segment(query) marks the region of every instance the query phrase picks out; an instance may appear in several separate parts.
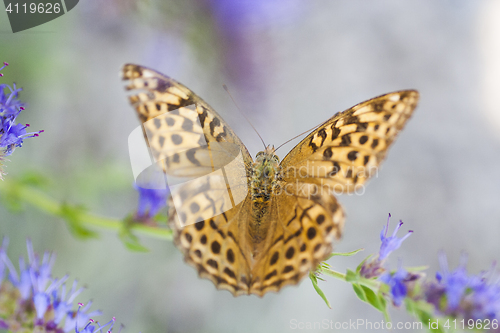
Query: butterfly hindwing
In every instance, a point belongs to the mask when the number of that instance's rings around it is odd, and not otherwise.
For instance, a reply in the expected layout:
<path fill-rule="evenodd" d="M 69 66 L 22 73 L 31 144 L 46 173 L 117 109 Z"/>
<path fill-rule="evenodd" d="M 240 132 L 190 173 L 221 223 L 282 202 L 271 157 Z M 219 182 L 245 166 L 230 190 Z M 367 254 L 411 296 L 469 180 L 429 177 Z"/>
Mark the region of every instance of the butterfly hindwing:
<path fill-rule="evenodd" d="M 190 225 L 182 225 L 180 219 L 174 218 L 170 224 L 174 231 L 174 242 L 183 254 L 186 262 L 195 267 L 200 277 L 211 280 L 218 289 L 228 290 L 236 296 L 249 293 L 249 287 L 251 280 L 249 250 L 249 245 L 245 238 L 245 226 L 240 222 L 248 220 L 250 200 L 245 200 L 236 207 L 224 213 Z M 173 210 L 168 216 L 175 217 L 176 215 L 173 203 L 168 206 Z"/>
<path fill-rule="evenodd" d="M 344 212 L 334 197 L 325 189 L 319 188 L 313 184 L 296 182 L 287 184 L 282 193 L 273 200 L 273 212 L 271 216 L 275 219 L 274 230 L 270 230 L 266 244 L 266 250 L 257 258 L 257 262 L 252 273 L 254 283 L 251 292 L 260 296 L 269 291 L 277 291 L 286 285 L 296 284 L 330 254 L 332 249 L 332 241 L 340 237 L 344 221 Z"/>

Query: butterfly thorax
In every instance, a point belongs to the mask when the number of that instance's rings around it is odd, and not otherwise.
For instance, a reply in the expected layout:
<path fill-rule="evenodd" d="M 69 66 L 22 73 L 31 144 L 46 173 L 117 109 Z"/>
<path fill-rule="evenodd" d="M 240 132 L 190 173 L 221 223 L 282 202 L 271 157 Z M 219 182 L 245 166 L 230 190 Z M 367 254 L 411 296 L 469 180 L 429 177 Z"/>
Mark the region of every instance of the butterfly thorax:
<path fill-rule="evenodd" d="M 274 147 L 267 146 L 266 150 L 260 152 L 256 155 L 256 159 L 252 167 L 250 186 L 253 203 L 259 205 L 268 205 L 271 197 L 277 187 L 278 181 L 278 176 L 280 169 L 278 156 L 274 154 Z"/>

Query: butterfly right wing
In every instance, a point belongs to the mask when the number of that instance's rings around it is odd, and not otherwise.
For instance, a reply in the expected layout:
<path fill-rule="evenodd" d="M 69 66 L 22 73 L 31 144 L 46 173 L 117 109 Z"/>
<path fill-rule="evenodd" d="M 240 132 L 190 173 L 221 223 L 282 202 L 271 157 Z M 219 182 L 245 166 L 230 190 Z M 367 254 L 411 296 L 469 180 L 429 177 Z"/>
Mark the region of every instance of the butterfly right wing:
<path fill-rule="evenodd" d="M 311 133 L 296 146 L 283 160 L 281 164 L 285 181 L 290 182 L 298 181 L 327 186 L 336 193 L 350 193 L 363 184 L 374 174 L 387 154 L 388 149 L 411 116 L 417 104 L 419 96 L 418 92 L 414 90 L 403 90 L 379 96 L 358 104 L 351 108 L 335 115 Z"/>
<path fill-rule="evenodd" d="M 227 289 L 236 295 L 248 293 L 250 276 L 247 233 L 242 222 L 247 221 L 250 202 L 248 195 L 248 178 L 249 168 L 253 161 L 245 146 L 228 125 L 209 105 L 185 86 L 162 74 L 142 66 L 128 64 L 123 67 L 122 78 L 129 81 L 126 89 L 133 92 L 129 99 L 143 124 L 144 133 L 154 159 L 159 163 L 170 180 L 170 176 L 183 178 L 183 182 L 178 185 L 170 187 L 172 194 L 169 199 L 169 223 L 174 232 L 174 242 L 183 254 L 186 261 L 197 269 L 200 276 L 211 280 L 218 288 Z"/>
<path fill-rule="evenodd" d="M 328 256 L 332 248 L 331 243 L 336 238 L 340 238 L 344 223 L 344 212 L 332 194 L 342 192 L 351 192 L 369 178 L 387 154 L 387 150 L 411 115 L 418 100 L 418 92 L 409 90 L 386 94 L 359 104 L 330 118 L 299 143 L 281 162 L 282 176 L 280 183 L 280 194 L 273 199 L 273 227 L 268 236 L 266 249 L 258 259 L 251 292 L 261 296 L 268 291 L 278 291 L 283 285 L 296 283 Z"/>

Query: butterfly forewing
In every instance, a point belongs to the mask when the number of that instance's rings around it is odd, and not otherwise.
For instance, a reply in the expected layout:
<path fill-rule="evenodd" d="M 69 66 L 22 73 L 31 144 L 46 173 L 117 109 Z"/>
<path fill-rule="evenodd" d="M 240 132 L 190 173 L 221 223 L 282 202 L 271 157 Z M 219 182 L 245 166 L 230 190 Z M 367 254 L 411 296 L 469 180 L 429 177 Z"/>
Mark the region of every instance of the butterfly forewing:
<path fill-rule="evenodd" d="M 351 192 L 363 184 L 371 176 L 376 173 L 380 164 L 386 155 L 388 149 L 411 115 L 418 101 L 418 92 L 413 90 L 404 90 L 383 95 L 364 102 L 334 116 L 300 142 L 283 160 L 281 164 L 285 181 L 292 182 L 296 179 L 307 182 L 328 186 L 336 193 Z"/>
<path fill-rule="evenodd" d="M 340 236 L 344 221 L 344 213 L 334 197 L 325 189 L 320 189 L 312 184 L 296 182 L 286 184 L 286 189 L 273 199 L 273 212 L 270 217 L 275 219 L 265 244 L 265 249 L 258 257 L 252 273 L 254 283 L 251 288 L 251 292 L 260 296 L 269 291 L 277 291 L 286 285 L 298 283 L 310 270 L 315 268 L 332 251 L 332 241 Z"/>

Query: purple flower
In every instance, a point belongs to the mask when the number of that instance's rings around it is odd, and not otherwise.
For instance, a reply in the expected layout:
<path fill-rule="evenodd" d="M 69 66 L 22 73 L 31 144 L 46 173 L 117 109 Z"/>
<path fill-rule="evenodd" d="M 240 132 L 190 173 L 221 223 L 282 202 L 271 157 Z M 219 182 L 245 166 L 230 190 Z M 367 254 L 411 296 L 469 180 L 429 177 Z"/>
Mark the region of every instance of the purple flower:
<path fill-rule="evenodd" d="M 414 231 L 410 230 L 403 238 L 398 238 L 396 235 L 397 232 L 403 224 L 402 220 L 398 225 L 393 232 L 392 236 L 387 237 L 387 234 L 391 215 L 390 213 L 386 225 L 381 232 L 380 236 L 382 243 L 379 252 L 379 260 L 383 260 L 388 257 L 389 254 L 398 248 L 399 248 L 403 241 L 410 236 L 410 235 Z"/>
<path fill-rule="evenodd" d="M 401 267 L 394 273 L 387 272 L 380 276 L 379 280 L 388 285 L 390 288 L 391 297 L 394 305 L 396 306 L 400 306 L 403 300 L 407 296 L 408 290 L 408 286 L 407 288 L 406 282 L 408 282 L 409 273 Z"/>
<path fill-rule="evenodd" d="M 22 88 L 17 88 L 15 82 L 12 87 L 6 84 L 0 84 L 0 113 L 4 114 L 5 117 L 17 117 L 20 111 L 24 110 L 24 104 L 18 100 L 19 92 L 22 91 Z"/>
<path fill-rule="evenodd" d="M 0 162 L 7 156 L 11 155 L 15 148 L 22 146 L 24 139 L 37 136 L 44 131 L 28 132 L 25 130 L 30 125 L 16 124 L 15 122 L 17 117 L 21 111 L 25 110 L 24 105 L 18 98 L 19 97 L 19 93 L 22 89 L 16 87 L 15 82 L 12 87 L 6 84 L 0 84 Z M 0 179 L 2 179 L 3 172 L 0 168 Z M 4 63 L 4 66 L 0 68 L 0 70 L 6 67 L 9 63 Z"/>
<path fill-rule="evenodd" d="M 428 283 L 424 286 L 424 293 L 426 301 L 434 305 L 438 313 L 454 317 L 461 317 L 467 319 L 500 319 L 500 286 L 498 282 L 490 282 L 491 279 L 486 278 L 486 272 L 475 276 L 469 276 L 465 268 L 467 259 L 466 255 L 462 255 L 460 265 L 453 271 L 449 271 L 445 254 L 441 252 L 439 259 L 442 272 L 436 273 L 436 280 Z"/>
<path fill-rule="evenodd" d="M 75 329 L 75 333 L 93 333 L 104 332 L 104 329 L 109 325 L 106 332 L 111 332 L 115 322 L 115 318 L 113 317 L 109 322 L 102 326 L 95 322 L 94 320 L 90 319 L 86 326 L 81 330 Z M 121 333 L 121 327 L 120 329 L 119 333 L 120 331 Z"/>
<path fill-rule="evenodd" d="M 37 332 L 52 332 L 59 333 L 76 332 L 95 333 L 103 330 L 106 326 L 110 325 L 109 330 L 113 325 L 114 319 L 104 326 L 96 327 L 91 317 L 101 315 L 100 311 L 89 312 L 91 301 L 85 306 L 79 302 L 77 310 L 73 310 L 75 298 L 79 295 L 83 288 L 76 289 L 77 282 L 75 281 L 70 291 L 66 295 L 66 286 L 67 276 L 60 279 L 51 277 L 51 272 L 55 259 L 55 255 L 46 252 L 41 259 L 33 250 L 31 242 L 27 240 L 28 256 L 28 263 L 22 257 L 19 261 L 19 273 L 6 253 L 8 242 L 6 237 L 0 249 L 0 276 L 1 280 L 0 303 L 0 327 L 8 330 L 31 329 L 35 327 Z M 4 277 L 4 273 L 8 269 L 8 281 Z"/>
<path fill-rule="evenodd" d="M 466 264 L 467 258 L 464 254 L 462 257 L 460 266 L 453 271 L 449 273 L 446 257 L 444 253 L 441 253 L 439 257 L 440 264 L 442 273 L 438 272 L 436 274 L 436 279 L 444 288 L 447 300 L 448 311 L 453 311 L 458 308 L 460 301 L 463 296 L 468 285 L 470 279 L 467 275 L 465 266 Z"/>
<path fill-rule="evenodd" d="M 387 237 L 387 233 L 391 216 L 391 214 L 389 214 L 386 227 L 385 225 L 381 232 L 380 236 L 382 243 L 380 247 L 379 254 L 369 260 L 366 260 L 362 266 L 360 272 L 360 276 L 367 278 L 371 278 L 379 276 L 386 270 L 383 267 L 385 260 L 389 255 L 390 253 L 399 248 L 403 241 L 410 236 L 413 231 L 409 231 L 404 237 L 400 238 L 396 236 L 397 231 L 398 231 L 403 223 L 401 221 L 395 229 L 392 236 Z"/>
<path fill-rule="evenodd" d="M 140 218 L 151 218 L 155 216 L 162 208 L 166 206 L 167 196 L 168 198 L 169 190 L 167 189 L 155 189 L 145 188 L 135 185 L 134 186 L 139 193 L 139 202 L 137 212 L 137 216 Z"/>
<path fill-rule="evenodd" d="M 500 319 L 500 286 L 498 282 L 492 284 L 484 275 L 486 274 L 479 274 L 481 275 L 471 277 L 469 284 L 471 292 L 464 297 L 463 301 L 464 315 L 463 313 L 464 318 L 477 320 L 486 318 L 491 320 L 496 319 Z"/>
<path fill-rule="evenodd" d="M 13 88 L 5 84 L 0 84 L 0 153 L 4 156 L 9 156 L 16 147 L 21 147 L 24 139 L 38 136 L 43 131 L 32 132 L 28 133 L 25 129 L 31 125 L 14 124 L 19 113 L 25 109 L 22 103 L 18 99 L 18 94 L 22 89 L 16 89 L 15 83 Z"/>

